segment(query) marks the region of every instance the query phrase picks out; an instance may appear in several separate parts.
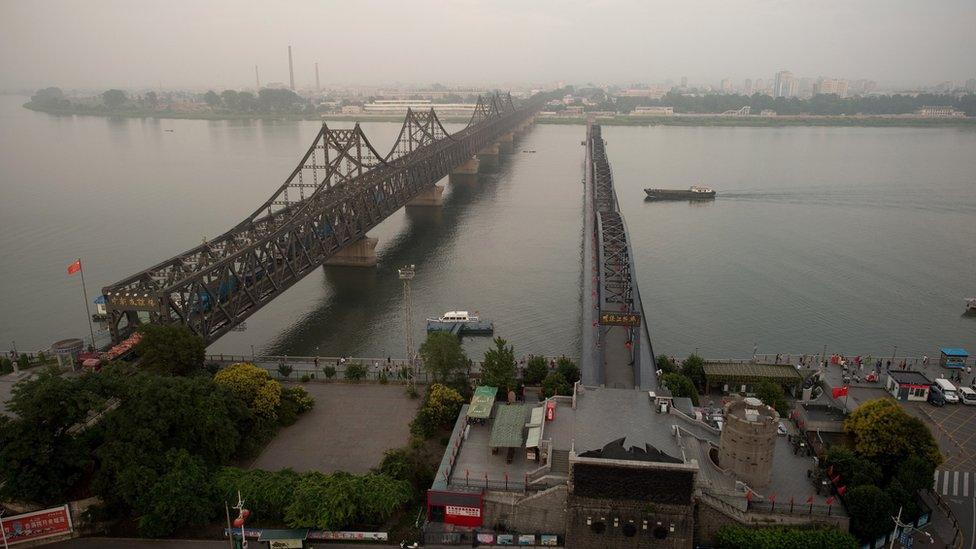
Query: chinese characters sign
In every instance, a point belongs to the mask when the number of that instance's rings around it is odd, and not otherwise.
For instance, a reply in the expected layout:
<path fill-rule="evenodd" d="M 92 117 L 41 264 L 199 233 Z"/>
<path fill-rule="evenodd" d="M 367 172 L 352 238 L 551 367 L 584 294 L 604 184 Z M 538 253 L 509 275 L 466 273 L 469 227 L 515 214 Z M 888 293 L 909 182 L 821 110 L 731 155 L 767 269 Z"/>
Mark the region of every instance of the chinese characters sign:
<path fill-rule="evenodd" d="M 67 504 L 59 507 L 3 518 L 2 525 L 8 544 L 13 545 L 18 543 L 68 534 L 72 531 L 72 524 Z"/>
<path fill-rule="evenodd" d="M 603 325 L 618 326 L 640 326 L 641 322 L 641 316 L 639 313 L 631 312 L 605 312 L 601 311 L 599 319 L 599 324 Z"/>

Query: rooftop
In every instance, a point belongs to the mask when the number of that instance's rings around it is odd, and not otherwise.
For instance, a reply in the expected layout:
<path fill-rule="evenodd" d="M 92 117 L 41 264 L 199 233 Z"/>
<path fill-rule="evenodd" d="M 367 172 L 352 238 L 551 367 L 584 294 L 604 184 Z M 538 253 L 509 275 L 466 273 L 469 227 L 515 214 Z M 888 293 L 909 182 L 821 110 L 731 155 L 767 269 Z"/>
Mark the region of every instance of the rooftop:
<path fill-rule="evenodd" d="M 727 363 L 708 362 L 704 364 L 704 375 L 709 378 L 721 378 L 736 381 L 757 381 L 766 379 L 777 380 L 784 383 L 798 383 L 802 381 L 802 376 L 794 366 L 786 364 Z"/>
<path fill-rule="evenodd" d="M 888 374 L 894 381 L 900 384 L 917 385 L 931 385 L 931 380 L 921 372 L 909 370 L 891 370 Z"/>

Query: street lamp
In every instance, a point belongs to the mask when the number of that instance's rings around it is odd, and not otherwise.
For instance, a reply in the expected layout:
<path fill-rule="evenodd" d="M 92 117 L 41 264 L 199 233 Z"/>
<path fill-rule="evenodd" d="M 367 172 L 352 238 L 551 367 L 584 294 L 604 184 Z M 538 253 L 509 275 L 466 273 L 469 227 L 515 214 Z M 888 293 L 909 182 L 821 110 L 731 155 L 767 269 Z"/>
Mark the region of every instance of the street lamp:
<path fill-rule="evenodd" d="M 908 534 L 909 536 L 914 532 L 919 532 L 926 535 L 929 539 L 931 543 L 936 543 L 932 536 L 932 535 L 927 532 L 917 529 L 910 523 L 902 523 L 900 519 L 902 512 L 902 508 L 900 505 L 897 517 L 892 516 L 891 519 L 895 522 L 896 530 L 901 527 L 903 534 L 902 535 Z M 889 544 L 889 549 L 893 549 L 894 543 L 896 537 L 893 536 Z"/>
<path fill-rule="evenodd" d="M 410 264 L 398 270 L 399 277 L 403 282 L 404 322 L 405 348 L 405 355 L 410 365 L 411 377 L 410 381 L 411 387 L 414 383 L 413 342 L 411 321 L 412 320 L 410 282 L 415 276 L 415 265 Z"/>

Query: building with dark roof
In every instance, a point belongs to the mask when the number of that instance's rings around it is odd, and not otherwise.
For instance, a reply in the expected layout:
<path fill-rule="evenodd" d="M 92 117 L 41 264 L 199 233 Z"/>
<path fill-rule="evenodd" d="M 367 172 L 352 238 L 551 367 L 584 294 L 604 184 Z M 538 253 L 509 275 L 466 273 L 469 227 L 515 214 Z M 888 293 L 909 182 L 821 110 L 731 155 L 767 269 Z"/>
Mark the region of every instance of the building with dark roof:
<path fill-rule="evenodd" d="M 923 373 L 911 370 L 890 370 L 887 375 L 885 387 L 888 392 L 892 394 L 896 399 L 906 401 L 927 401 L 932 382 Z"/>

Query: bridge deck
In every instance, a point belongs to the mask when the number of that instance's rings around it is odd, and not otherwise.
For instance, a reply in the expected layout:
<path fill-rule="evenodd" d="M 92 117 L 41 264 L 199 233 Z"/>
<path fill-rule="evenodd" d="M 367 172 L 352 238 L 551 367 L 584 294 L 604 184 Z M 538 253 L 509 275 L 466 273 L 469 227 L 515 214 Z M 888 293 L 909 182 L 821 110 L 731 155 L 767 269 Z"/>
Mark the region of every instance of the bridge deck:
<path fill-rule="evenodd" d="M 591 124 L 587 128 L 586 153 L 584 169 L 583 294 L 582 359 L 581 372 L 583 384 L 622 388 L 637 388 L 645 390 L 658 390 L 651 339 L 638 288 L 632 252 L 623 218 L 619 212 L 609 164 L 607 160 L 599 126 Z M 639 326 L 601 324 L 601 311 L 640 317 Z"/>

